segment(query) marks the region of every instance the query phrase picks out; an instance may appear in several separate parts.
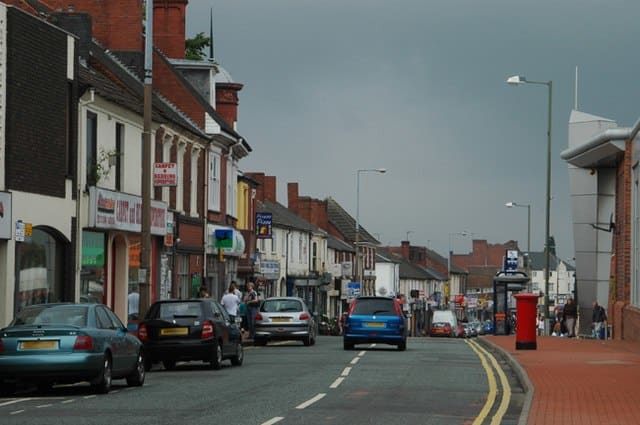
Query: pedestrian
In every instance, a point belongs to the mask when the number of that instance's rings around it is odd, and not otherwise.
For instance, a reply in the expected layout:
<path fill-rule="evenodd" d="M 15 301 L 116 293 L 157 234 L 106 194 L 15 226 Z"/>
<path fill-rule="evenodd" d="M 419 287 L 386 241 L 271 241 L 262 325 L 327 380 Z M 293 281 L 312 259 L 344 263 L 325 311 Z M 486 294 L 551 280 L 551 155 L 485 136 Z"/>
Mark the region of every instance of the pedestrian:
<path fill-rule="evenodd" d="M 594 331 L 596 339 L 605 339 L 605 328 L 607 320 L 607 316 L 604 308 L 599 305 L 597 301 L 593 301 L 592 324 Z"/>
<path fill-rule="evenodd" d="M 205 285 L 201 285 L 199 289 L 199 298 L 209 298 L 210 296 L 208 290 L 208 289 Z"/>
<path fill-rule="evenodd" d="M 236 288 L 236 284 L 233 280 L 230 285 L 227 293 L 221 298 L 221 303 L 227 312 L 229 316 L 232 323 L 235 323 L 235 320 L 238 313 L 238 307 L 241 301 L 235 292 Z"/>
<path fill-rule="evenodd" d="M 571 338 L 576 336 L 575 333 L 575 325 L 577 317 L 577 306 L 574 302 L 573 298 L 568 298 L 567 302 L 564 307 L 563 312 L 564 319 L 567 335 L 567 337 Z"/>
<path fill-rule="evenodd" d="M 254 288 L 254 283 L 250 281 L 247 284 L 247 291 L 245 295 L 243 300 L 246 304 L 247 308 L 247 326 L 249 334 L 249 338 L 254 339 L 255 335 L 255 315 L 257 314 L 259 306 L 259 298 L 257 293 Z"/>
<path fill-rule="evenodd" d="M 139 315 L 139 303 L 140 297 L 137 286 L 132 286 L 131 291 L 128 296 L 128 317 L 129 321 L 133 320 L 137 320 Z"/>
<path fill-rule="evenodd" d="M 539 315 L 537 319 L 537 323 L 538 335 L 540 336 L 544 335 L 544 319 L 543 315 Z"/>

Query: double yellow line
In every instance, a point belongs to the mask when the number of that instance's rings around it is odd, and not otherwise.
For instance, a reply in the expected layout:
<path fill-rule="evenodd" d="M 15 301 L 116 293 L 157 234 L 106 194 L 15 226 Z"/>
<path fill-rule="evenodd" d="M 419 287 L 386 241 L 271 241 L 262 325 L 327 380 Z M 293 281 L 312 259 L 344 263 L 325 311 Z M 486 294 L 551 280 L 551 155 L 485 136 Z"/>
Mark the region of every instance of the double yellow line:
<path fill-rule="evenodd" d="M 478 356 L 486 373 L 489 386 L 489 392 L 485 404 L 479 414 L 474 421 L 472 425 L 481 425 L 489 415 L 496 401 L 498 391 L 498 387 L 494 371 L 496 371 L 500 380 L 500 385 L 502 389 L 502 397 L 498 408 L 492 418 L 490 424 L 493 425 L 499 425 L 501 422 L 508 408 L 511 397 L 511 389 L 506 376 L 494 356 L 489 353 L 476 342 L 469 340 L 464 340 Z"/>

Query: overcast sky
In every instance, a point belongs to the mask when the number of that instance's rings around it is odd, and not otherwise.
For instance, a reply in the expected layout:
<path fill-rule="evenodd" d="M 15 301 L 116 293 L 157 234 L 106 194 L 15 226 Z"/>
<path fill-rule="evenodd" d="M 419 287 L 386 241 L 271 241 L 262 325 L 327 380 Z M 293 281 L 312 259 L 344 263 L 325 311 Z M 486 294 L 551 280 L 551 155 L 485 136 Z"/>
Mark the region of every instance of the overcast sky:
<path fill-rule="evenodd" d="M 546 85 L 509 86 L 504 82 L 510 75 L 522 75 L 531 80 L 553 80 L 552 183 L 551 231 L 562 259 L 574 257 L 567 165 L 558 155 L 567 148 L 568 118 L 574 103 L 575 67 L 579 67 L 578 110 L 616 120 L 620 126 L 630 126 L 640 117 L 637 44 L 640 39 L 640 3 L 636 0 L 537 0 L 533 1 L 491 0 L 190 0 L 187 12 L 187 37 L 209 30 L 209 9 L 214 8 L 215 59 L 245 88 L 241 91 L 238 129 L 254 149 L 241 163 L 242 171 L 260 171 L 277 176 L 279 202 L 286 204 L 286 183 L 298 181 L 301 194 L 318 198 L 332 197 L 356 217 L 356 169 L 385 167 L 387 174 L 360 174 L 360 224 L 386 244 L 397 245 L 408 236 L 412 244 L 428 246 L 446 256 L 450 233 L 468 231 L 476 238 L 499 244 L 514 238 L 524 250 L 527 243 L 527 208 L 508 209 L 504 205 L 508 200 L 532 205 L 532 251 L 543 251 L 545 214 L 547 100 Z M 457 254 L 471 250 L 471 239 L 455 236 L 453 247 Z"/>

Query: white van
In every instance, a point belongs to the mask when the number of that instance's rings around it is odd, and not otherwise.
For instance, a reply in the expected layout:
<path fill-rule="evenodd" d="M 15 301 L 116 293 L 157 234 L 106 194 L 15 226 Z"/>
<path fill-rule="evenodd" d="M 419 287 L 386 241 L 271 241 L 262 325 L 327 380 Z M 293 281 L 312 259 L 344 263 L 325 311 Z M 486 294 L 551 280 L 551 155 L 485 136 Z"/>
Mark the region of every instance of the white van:
<path fill-rule="evenodd" d="M 452 335 L 450 336 L 456 337 L 458 325 L 457 318 L 453 311 L 449 310 L 434 310 L 431 322 L 432 323 L 440 322 L 449 323 L 452 329 Z"/>

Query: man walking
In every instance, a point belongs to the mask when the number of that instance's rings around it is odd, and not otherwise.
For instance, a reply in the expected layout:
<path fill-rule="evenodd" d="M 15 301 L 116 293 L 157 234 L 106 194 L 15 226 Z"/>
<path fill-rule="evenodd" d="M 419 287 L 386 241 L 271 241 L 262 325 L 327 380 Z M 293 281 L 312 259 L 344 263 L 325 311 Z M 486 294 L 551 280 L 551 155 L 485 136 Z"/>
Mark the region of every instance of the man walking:
<path fill-rule="evenodd" d="M 575 304 L 573 298 L 569 298 L 566 303 L 563 310 L 563 314 L 567 333 L 567 337 L 572 338 L 570 337 L 575 337 L 575 325 L 577 317 L 577 304 Z"/>
<path fill-rule="evenodd" d="M 225 309 L 230 317 L 231 321 L 235 324 L 235 319 L 238 313 L 238 306 L 240 305 L 241 301 L 235 292 L 236 288 L 236 284 L 233 280 L 230 285 L 227 293 L 222 297 L 221 302 L 222 305 Z"/>
<path fill-rule="evenodd" d="M 245 294 L 244 301 L 247 307 L 247 325 L 249 333 L 249 337 L 254 340 L 255 334 L 255 316 L 258 311 L 259 305 L 259 300 L 258 295 L 254 288 L 254 282 L 247 282 L 247 293 Z"/>
<path fill-rule="evenodd" d="M 597 301 L 593 301 L 592 325 L 593 325 L 595 335 L 597 339 L 605 339 L 605 331 L 604 327 L 607 320 L 607 316 L 604 308 L 599 305 Z"/>

